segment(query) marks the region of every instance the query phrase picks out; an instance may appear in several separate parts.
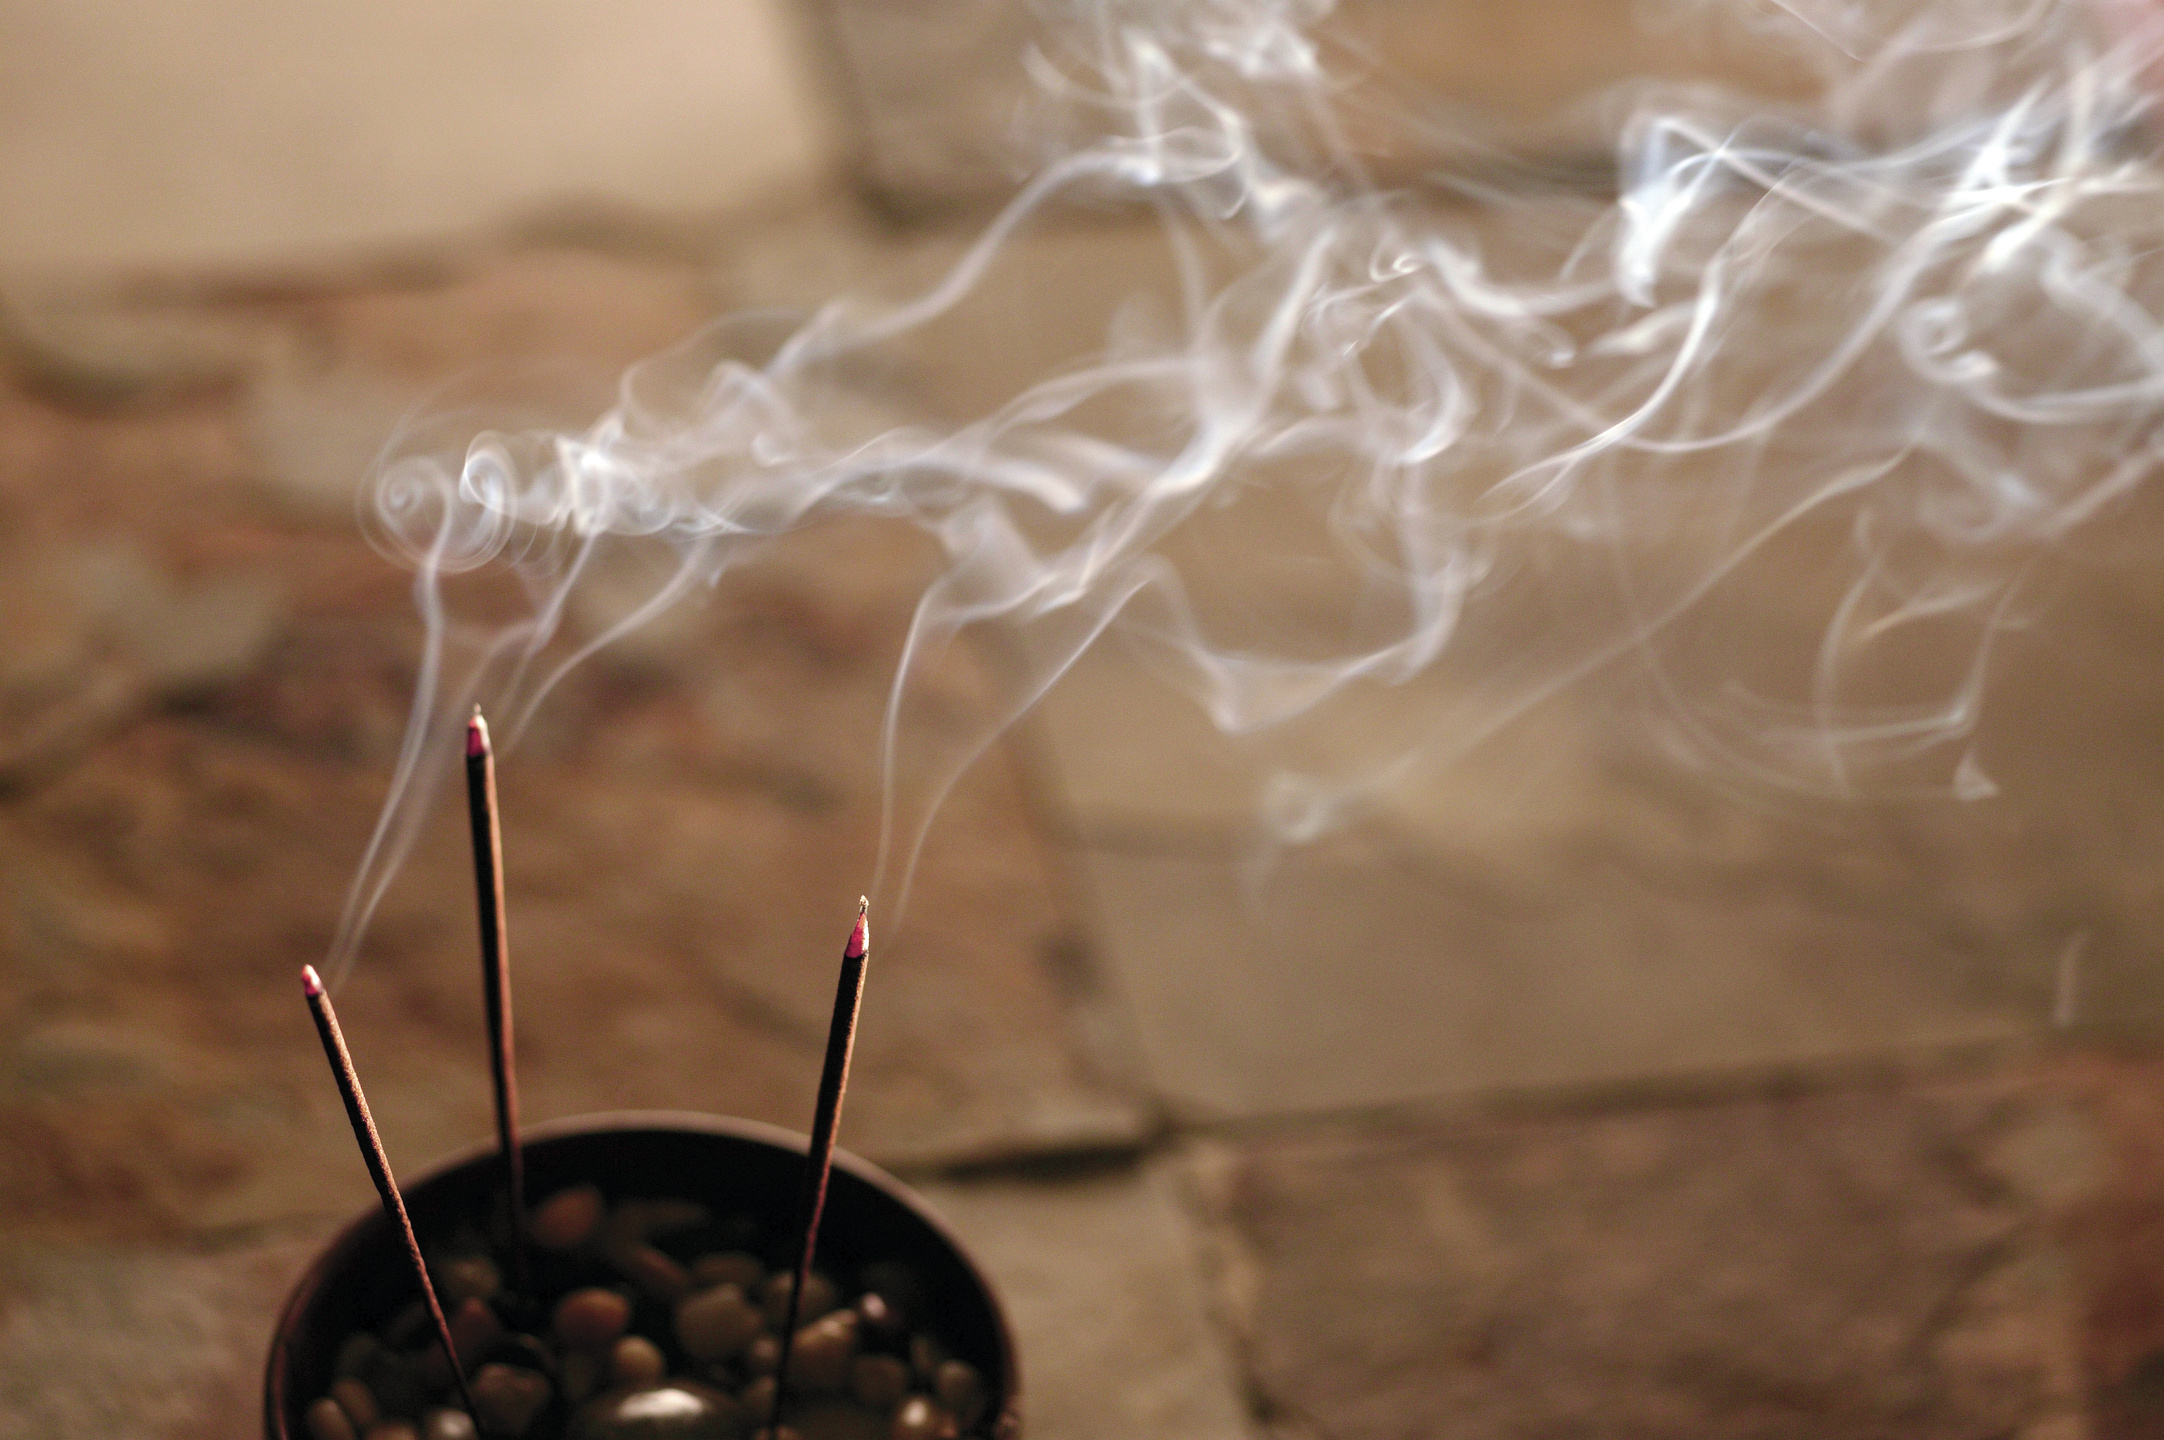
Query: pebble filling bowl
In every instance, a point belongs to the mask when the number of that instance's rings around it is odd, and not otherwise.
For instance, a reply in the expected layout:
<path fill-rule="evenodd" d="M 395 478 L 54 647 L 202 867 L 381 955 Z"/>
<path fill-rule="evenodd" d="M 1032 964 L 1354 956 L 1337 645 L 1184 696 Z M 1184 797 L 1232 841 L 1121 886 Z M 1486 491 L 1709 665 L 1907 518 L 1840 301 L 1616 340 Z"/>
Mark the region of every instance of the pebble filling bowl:
<path fill-rule="evenodd" d="M 737 1440 L 766 1424 L 779 1302 L 786 1302 L 806 1141 L 778 1128 L 720 1117 L 666 1113 L 585 1117 L 533 1127 L 523 1137 L 527 1194 L 534 1202 L 533 1297 L 516 1296 L 501 1202 L 501 1160 L 493 1146 L 453 1160 L 401 1188 L 490 1431 L 531 1440 Z M 837 1150 L 815 1271 L 798 1329 L 784 1430 L 807 1440 L 1019 1440 L 1019 1380 L 1010 1332 L 990 1287 L 956 1240 L 911 1192 L 878 1169 Z M 449 1380 L 402 1249 L 381 1211 L 372 1211 L 342 1232 L 295 1286 L 275 1330 L 265 1378 L 265 1431 L 270 1440 L 457 1440 L 474 1429 L 443 1397 Z"/>

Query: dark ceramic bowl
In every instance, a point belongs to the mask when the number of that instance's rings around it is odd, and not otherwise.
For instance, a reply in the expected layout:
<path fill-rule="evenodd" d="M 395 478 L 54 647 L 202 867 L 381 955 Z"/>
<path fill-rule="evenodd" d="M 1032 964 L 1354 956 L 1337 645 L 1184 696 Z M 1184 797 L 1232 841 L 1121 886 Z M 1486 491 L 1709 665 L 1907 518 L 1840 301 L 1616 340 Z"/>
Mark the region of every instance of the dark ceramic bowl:
<path fill-rule="evenodd" d="M 532 1127 L 524 1136 L 527 1193 L 538 1200 L 573 1184 L 594 1182 L 609 1199 L 680 1196 L 704 1203 L 718 1213 L 749 1214 L 769 1237 L 786 1237 L 792 1227 L 807 1146 L 806 1137 L 755 1122 L 693 1113 L 636 1112 L 572 1118 Z M 991 1419 L 983 1428 L 1000 1440 L 1020 1437 L 1019 1374 L 1009 1326 L 990 1285 L 954 1236 L 910 1189 L 863 1160 L 837 1150 L 820 1237 L 821 1266 L 845 1280 L 864 1264 L 899 1261 L 914 1269 L 930 1297 L 927 1324 L 984 1378 Z M 373 1208 L 346 1227 L 302 1276 L 284 1306 L 273 1335 L 265 1378 L 264 1421 L 268 1440 L 306 1440 L 305 1407 L 329 1388 L 339 1347 L 356 1330 L 378 1326 L 415 1297 L 415 1287 L 404 1254 L 381 1210 Z M 501 1181 L 493 1144 L 450 1159 L 401 1187 L 422 1245 L 490 1214 Z"/>

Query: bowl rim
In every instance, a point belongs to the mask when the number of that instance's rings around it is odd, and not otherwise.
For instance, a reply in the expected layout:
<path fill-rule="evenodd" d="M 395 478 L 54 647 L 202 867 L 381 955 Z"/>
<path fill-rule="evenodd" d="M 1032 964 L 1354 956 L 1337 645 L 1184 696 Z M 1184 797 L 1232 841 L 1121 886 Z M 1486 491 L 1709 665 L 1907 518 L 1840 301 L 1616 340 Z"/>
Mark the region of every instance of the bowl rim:
<path fill-rule="evenodd" d="M 1003 1403 L 990 1428 L 995 1440 L 1016 1440 L 1020 1433 L 1021 1372 L 1010 1321 L 996 1289 L 964 1242 L 915 1190 L 878 1166 L 838 1146 L 833 1150 L 833 1164 L 905 1207 L 948 1247 L 989 1302 L 1005 1387 Z M 566 1116 L 520 1127 L 521 1144 L 611 1132 L 673 1131 L 742 1141 L 808 1155 L 809 1136 L 766 1122 L 706 1112 L 671 1110 L 628 1110 Z M 326 1241 L 292 1287 L 278 1313 L 264 1370 L 264 1432 L 268 1440 L 300 1440 L 286 1425 L 286 1382 L 291 1338 L 302 1310 L 316 1297 L 334 1263 L 359 1242 L 364 1231 L 384 1218 L 381 1206 L 371 1206 L 344 1224 Z M 401 1193 L 407 1193 L 452 1172 L 496 1156 L 499 1147 L 493 1138 L 469 1145 L 420 1168 L 412 1177 L 398 1180 Z"/>

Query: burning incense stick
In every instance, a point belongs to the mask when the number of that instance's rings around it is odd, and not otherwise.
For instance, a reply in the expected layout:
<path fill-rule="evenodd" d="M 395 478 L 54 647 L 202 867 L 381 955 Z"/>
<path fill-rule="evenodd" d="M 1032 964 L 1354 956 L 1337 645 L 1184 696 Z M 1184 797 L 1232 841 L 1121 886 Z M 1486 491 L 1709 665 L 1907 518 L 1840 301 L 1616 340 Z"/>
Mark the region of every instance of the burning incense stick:
<path fill-rule="evenodd" d="M 787 1390 L 787 1373 L 802 1298 L 810 1278 L 831 1166 L 832 1154 L 853 1046 L 868 953 L 868 900 L 860 898 L 859 915 L 844 952 L 816 1105 L 801 1207 L 801 1241 L 794 1285 L 789 1296 L 780 1342 L 775 1391 L 767 1429 L 770 1436 L 778 1436 Z"/>
<path fill-rule="evenodd" d="M 516 1284 L 521 1294 L 531 1294 L 524 1197 L 523 1159 L 518 1134 L 518 1098 L 509 965 L 504 936 L 506 931 L 500 820 L 492 749 L 486 724 L 477 704 L 468 723 L 466 741 L 466 776 L 477 895 L 481 952 L 497 1133 L 506 1173 Z"/>
<path fill-rule="evenodd" d="M 474 1405 L 463 1368 L 402 1199 L 389 1166 L 329 998 L 313 966 L 303 966 L 302 983 L 326 1056 L 333 1069 L 354 1133 L 385 1210 L 402 1239 L 440 1342 L 444 1347 L 465 1410 L 478 1421 L 479 1414 Z"/>

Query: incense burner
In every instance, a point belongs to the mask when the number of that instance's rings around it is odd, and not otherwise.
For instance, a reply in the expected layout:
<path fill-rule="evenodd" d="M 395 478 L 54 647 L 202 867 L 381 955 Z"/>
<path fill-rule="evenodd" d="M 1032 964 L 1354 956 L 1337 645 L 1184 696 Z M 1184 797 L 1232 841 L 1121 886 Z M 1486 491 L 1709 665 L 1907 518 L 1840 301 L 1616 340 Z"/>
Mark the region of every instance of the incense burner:
<path fill-rule="evenodd" d="M 805 1137 L 755 1122 L 700 1114 L 649 1112 L 579 1117 L 527 1128 L 523 1145 L 529 1194 L 543 1195 L 578 1184 L 596 1184 L 609 1199 L 674 1196 L 752 1218 L 768 1235 L 786 1236 L 794 1218 L 807 1147 Z M 1001 1440 L 1020 1437 L 1019 1372 L 1007 1320 L 988 1282 L 955 1237 L 906 1186 L 860 1159 L 837 1151 L 820 1245 L 821 1264 L 845 1273 L 870 1264 L 899 1262 L 920 1277 L 939 1331 L 956 1356 L 974 1366 L 984 1379 L 990 1418 L 979 1430 Z M 341 1344 L 412 1302 L 415 1286 L 400 1243 L 381 1210 L 372 1209 L 341 1231 L 296 1284 L 277 1322 L 266 1367 L 263 1426 L 268 1440 L 307 1440 L 304 1410 L 330 1383 Z M 494 1144 L 451 1158 L 400 1186 L 423 1246 L 464 1226 L 486 1228 L 500 1205 L 501 1168 Z"/>

